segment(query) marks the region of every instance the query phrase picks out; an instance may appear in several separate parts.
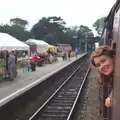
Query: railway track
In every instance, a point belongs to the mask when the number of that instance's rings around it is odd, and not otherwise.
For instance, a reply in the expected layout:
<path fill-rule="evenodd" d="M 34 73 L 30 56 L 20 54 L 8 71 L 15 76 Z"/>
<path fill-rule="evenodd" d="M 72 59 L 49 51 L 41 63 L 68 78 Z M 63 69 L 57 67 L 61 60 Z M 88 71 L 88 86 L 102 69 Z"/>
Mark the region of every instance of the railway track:
<path fill-rule="evenodd" d="M 1 107 L 0 108 L 0 119 L 5 120 L 28 120 L 35 112 L 35 111 L 39 109 L 39 106 L 42 106 L 47 99 L 58 89 L 61 84 L 66 80 L 66 81 L 70 79 L 78 70 L 77 71 L 79 65 L 88 58 L 88 55 L 86 54 L 72 63 L 66 67 L 57 72 L 53 75 L 49 77 L 45 80 L 41 82 L 42 83 L 36 85 L 25 92 L 25 91 L 20 95 L 19 95 L 12 100 L 11 100 L 6 104 L 5 104 Z M 77 77 L 79 76 L 79 81 L 80 79 L 81 73 L 79 73 L 79 75 Z M 79 67 L 82 68 L 82 67 L 84 64 L 83 65 Z M 76 71 L 76 72 L 73 71 L 77 70 Z M 7 113 L 7 117 L 6 115 Z"/>
<path fill-rule="evenodd" d="M 66 80 L 55 92 L 33 115 L 28 119 L 31 120 L 70 120 L 72 114 L 74 110 L 75 106 L 78 101 L 79 95 L 80 97 L 81 91 L 82 89 L 88 74 L 89 70 L 89 63 L 88 61 L 84 61 L 81 65 L 77 67 L 77 68 Z"/>

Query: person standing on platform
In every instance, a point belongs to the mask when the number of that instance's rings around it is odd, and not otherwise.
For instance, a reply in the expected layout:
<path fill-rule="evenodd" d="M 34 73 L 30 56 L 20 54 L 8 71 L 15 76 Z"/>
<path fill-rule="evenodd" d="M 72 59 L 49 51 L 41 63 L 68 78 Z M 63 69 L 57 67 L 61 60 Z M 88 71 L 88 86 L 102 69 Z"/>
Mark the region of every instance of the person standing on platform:
<path fill-rule="evenodd" d="M 68 53 L 68 57 L 70 61 L 71 54 L 71 51 L 69 49 Z"/>
<path fill-rule="evenodd" d="M 36 64 L 39 58 L 36 53 L 32 56 L 33 61 L 34 61 Z"/>
<path fill-rule="evenodd" d="M 16 78 L 17 74 L 17 55 L 15 50 L 12 51 L 12 52 L 15 57 L 15 72 L 14 70 L 15 74 L 14 72 Z"/>
<path fill-rule="evenodd" d="M 10 80 L 14 80 L 15 74 L 15 57 L 12 53 L 12 51 L 8 51 L 9 55 L 8 60 L 8 69 L 10 76 Z"/>
<path fill-rule="evenodd" d="M 8 67 L 8 60 L 9 54 L 7 50 L 6 52 L 6 73 L 8 73 L 9 72 Z"/>
<path fill-rule="evenodd" d="M 78 50 L 79 49 L 75 48 L 75 55 L 77 59 Z"/>
<path fill-rule="evenodd" d="M 65 57 L 65 53 L 63 51 L 62 54 L 62 58 L 64 62 Z"/>

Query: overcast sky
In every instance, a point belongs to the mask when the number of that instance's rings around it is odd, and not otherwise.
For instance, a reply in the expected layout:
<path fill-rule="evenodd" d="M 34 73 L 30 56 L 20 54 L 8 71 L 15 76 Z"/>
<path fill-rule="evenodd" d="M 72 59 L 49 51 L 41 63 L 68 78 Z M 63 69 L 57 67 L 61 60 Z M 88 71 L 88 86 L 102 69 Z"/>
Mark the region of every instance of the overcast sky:
<path fill-rule="evenodd" d="M 26 20 L 30 23 L 29 28 L 37 22 L 38 22 L 38 20 L 45 16 L 45 17 L 52 16 L 60 16 L 64 19 L 67 24 L 67 26 L 78 25 L 86 25 L 92 28 L 92 25 L 96 20 L 97 19 L 107 15 L 112 7 L 116 0 L 0 0 L 0 16 L 1 14 L 0 20 L 0 24 L 9 23 L 9 20 L 12 18 L 18 17 Z"/>

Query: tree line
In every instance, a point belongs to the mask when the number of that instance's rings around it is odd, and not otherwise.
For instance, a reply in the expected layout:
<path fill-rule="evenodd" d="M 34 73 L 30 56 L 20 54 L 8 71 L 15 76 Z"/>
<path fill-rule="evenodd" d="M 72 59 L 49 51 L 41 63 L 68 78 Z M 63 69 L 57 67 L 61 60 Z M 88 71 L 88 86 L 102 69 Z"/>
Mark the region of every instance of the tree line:
<path fill-rule="evenodd" d="M 43 40 L 50 44 L 54 44 L 53 45 L 57 43 L 66 44 L 70 44 L 74 47 L 79 46 L 82 48 L 85 44 L 85 40 L 87 40 L 88 44 L 91 45 L 95 42 L 99 40 L 99 36 L 95 37 L 91 29 L 87 26 L 82 25 L 78 26 L 66 27 L 66 23 L 61 17 L 51 16 L 49 17 L 44 17 L 39 20 L 36 24 L 34 24 L 30 30 L 27 30 L 28 26 L 29 26 L 29 22 L 20 18 L 14 18 L 10 19 L 9 24 L 0 25 L 0 32 L 7 33 L 16 38 L 22 41 L 25 41 L 31 38 L 34 39 Z M 97 21 L 93 24 L 93 28 L 94 26 L 97 32 L 98 30 L 98 34 L 100 34 L 99 26 L 102 27 L 99 25 L 99 21 Z"/>

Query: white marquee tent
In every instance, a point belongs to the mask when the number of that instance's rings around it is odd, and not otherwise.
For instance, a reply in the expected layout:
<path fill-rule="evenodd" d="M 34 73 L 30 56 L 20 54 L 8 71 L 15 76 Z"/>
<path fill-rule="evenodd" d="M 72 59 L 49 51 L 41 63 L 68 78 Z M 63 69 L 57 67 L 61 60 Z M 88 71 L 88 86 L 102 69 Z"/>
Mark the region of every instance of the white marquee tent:
<path fill-rule="evenodd" d="M 28 42 L 40 45 L 48 45 L 48 43 L 46 43 L 46 42 L 42 40 L 30 39 L 25 42 L 30 43 Z"/>
<path fill-rule="evenodd" d="M 43 53 L 47 52 L 48 48 L 49 48 L 49 44 L 41 40 L 31 39 L 30 39 L 25 42 L 28 44 L 32 44 L 30 45 L 35 44 L 37 47 L 37 51 L 35 51 L 39 53 Z"/>
<path fill-rule="evenodd" d="M 12 49 L 17 50 L 25 50 L 29 51 L 29 46 L 22 42 L 13 37 L 6 33 L 0 33 L 0 50 L 14 50 Z"/>

